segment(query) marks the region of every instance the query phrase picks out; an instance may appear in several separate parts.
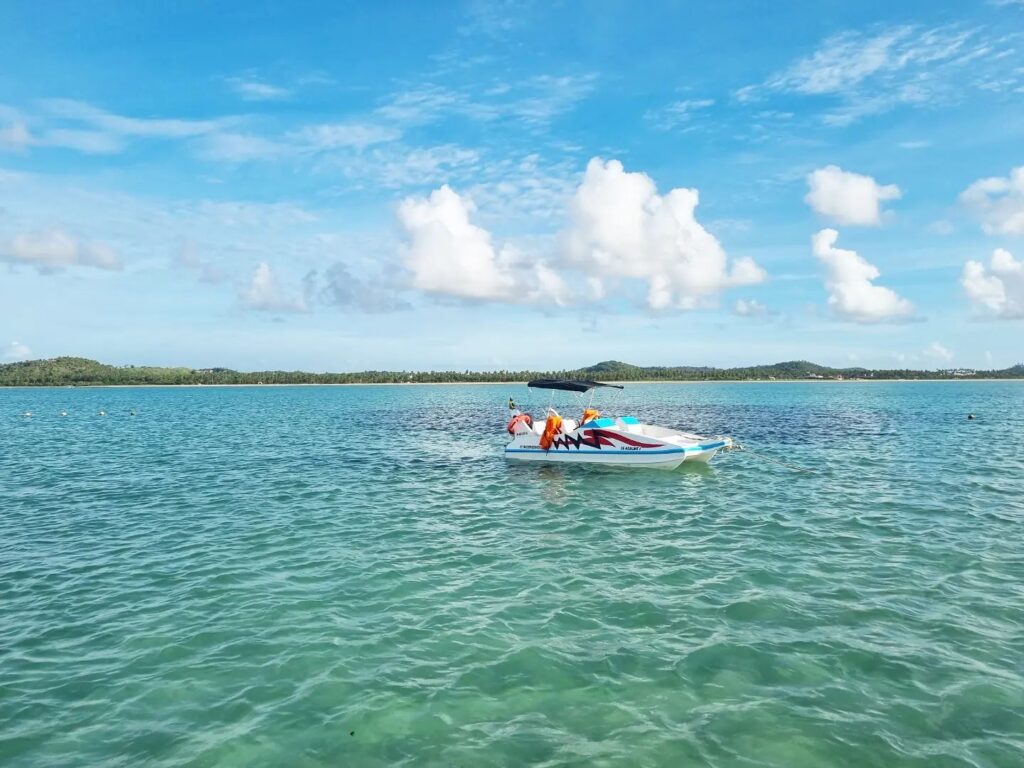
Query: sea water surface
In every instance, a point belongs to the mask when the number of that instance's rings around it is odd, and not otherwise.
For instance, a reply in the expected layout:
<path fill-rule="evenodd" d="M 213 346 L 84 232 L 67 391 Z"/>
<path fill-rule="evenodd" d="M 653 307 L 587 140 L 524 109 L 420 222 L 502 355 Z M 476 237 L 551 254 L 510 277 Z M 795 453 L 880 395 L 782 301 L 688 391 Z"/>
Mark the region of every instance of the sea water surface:
<path fill-rule="evenodd" d="M 1024 382 L 901 383 L 655 384 L 628 386 L 614 409 L 659 423 L 710 434 L 730 434 L 757 452 L 814 470 L 800 473 L 741 452 L 673 472 L 506 463 L 501 454 L 508 396 L 539 413 L 548 399 L 520 385 L 349 387 L 0 389 L 0 766 L 522 766 L 951 767 L 1024 765 Z"/>

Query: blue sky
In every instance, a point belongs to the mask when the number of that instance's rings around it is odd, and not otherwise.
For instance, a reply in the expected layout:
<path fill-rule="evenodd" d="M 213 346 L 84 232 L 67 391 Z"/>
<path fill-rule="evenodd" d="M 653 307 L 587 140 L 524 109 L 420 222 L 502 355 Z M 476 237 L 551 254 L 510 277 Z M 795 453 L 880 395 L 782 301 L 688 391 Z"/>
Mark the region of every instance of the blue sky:
<path fill-rule="evenodd" d="M 812 10 L 766 2 L 664 3 L 255 3 L 3 3 L 0 12 L 0 355 L 4 361 L 71 354 L 118 363 L 322 370 L 576 367 L 611 358 L 641 364 L 741 365 L 793 359 L 875 367 L 1005 367 L 1024 359 L 1024 2 L 818 2 Z"/>

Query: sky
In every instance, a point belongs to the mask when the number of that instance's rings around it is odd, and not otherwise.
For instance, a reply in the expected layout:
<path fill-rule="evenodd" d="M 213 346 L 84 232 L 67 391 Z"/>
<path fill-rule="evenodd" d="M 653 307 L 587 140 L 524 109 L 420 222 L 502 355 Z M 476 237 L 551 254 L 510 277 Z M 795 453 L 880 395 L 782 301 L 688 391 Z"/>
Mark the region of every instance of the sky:
<path fill-rule="evenodd" d="M 0 12 L 0 362 L 73 355 L 119 364 L 342 371 L 372 369 L 569 369 L 611 359 L 642 365 L 745 365 L 800 359 L 841 367 L 1002 368 L 1024 361 L 1024 1 L 1004 0 L 790 4 L 749 0 L 705 2 L 441 2 L 435 3 L 9 2 Z"/>

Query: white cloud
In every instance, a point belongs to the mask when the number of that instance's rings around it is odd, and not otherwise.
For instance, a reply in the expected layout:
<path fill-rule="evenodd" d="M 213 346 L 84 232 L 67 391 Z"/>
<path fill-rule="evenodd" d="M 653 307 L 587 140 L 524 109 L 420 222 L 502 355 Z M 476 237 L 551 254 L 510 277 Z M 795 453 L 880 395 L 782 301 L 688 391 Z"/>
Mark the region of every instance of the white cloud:
<path fill-rule="evenodd" d="M 353 147 L 361 151 L 371 145 L 398 140 L 403 133 L 397 128 L 369 123 L 343 122 L 345 123 L 324 124 L 308 126 L 288 136 L 313 150 L 321 150 Z"/>
<path fill-rule="evenodd" d="M 89 266 L 106 270 L 121 270 L 122 265 L 116 253 L 106 244 L 96 241 L 83 243 L 60 230 L 48 230 L 18 234 L 7 244 L 0 249 L 0 259 L 13 263 L 33 266 L 41 272 L 51 272 L 74 266 Z"/>
<path fill-rule="evenodd" d="M 695 117 L 715 104 L 714 99 L 689 99 L 677 101 L 663 108 L 647 112 L 644 117 L 660 130 L 670 130 L 685 126 L 693 121 Z"/>
<path fill-rule="evenodd" d="M 1019 84 L 1021 71 L 1015 69 L 1013 55 L 1015 42 L 1011 34 L 1001 38 L 984 35 L 982 30 L 953 25 L 929 28 L 905 25 L 863 32 L 848 31 L 830 36 L 811 54 L 796 61 L 761 84 L 738 89 L 734 94 L 740 102 L 752 102 L 775 92 L 830 99 L 839 104 L 823 114 L 822 119 L 828 125 L 845 126 L 865 116 L 884 113 L 902 105 L 924 107 L 957 101 L 974 86 L 1010 91 Z"/>
<path fill-rule="evenodd" d="M 444 113 L 463 109 L 465 98 L 461 93 L 433 84 L 428 84 L 393 93 L 375 112 L 380 117 L 397 124 L 413 126 L 430 123 L 437 119 Z"/>
<path fill-rule="evenodd" d="M 831 309 L 842 318 L 863 323 L 880 322 L 905 318 L 913 313 L 913 305 L 888 288 L 874 285 L 872 281 L 880 276 L 879 270 L 854 251 L 835 248 L 839 233 L 833 229 L 822 229 L 811 238 L 814 255 L 825 264 L 828 270 L 826 286 L 830 293 L 828 302 Z"/>
<path fill-rule="evenodd" d="M 391 95 L 374 111 L 377 117 L 398 126 L 415 126 L 437 122 L 453 116 L 488 122 L 504 119 L 512 120 L 531 130 L 541 130 L 559 116 L 570 111 L 594 91 L 597 81 L 595 73 L 568 75 L 539 75 L 516 81 L 499 83 L 480 92 L 451 88 L 431 83 L 421 84 Z"/>
<path fill-rule="evenodd" d="M 540 75 L 529 79 L 521 84 L 521 92 L 515 94 L 509 102 L 495 106 L 499 114 L 507 114 L 532 127 L 544 126 L 558 116 L 571 110 L 580 101 L 586 98 L 596 87 L 597 76 L 592 74 L 562 76 Z"/>
<path fill-rule="evenodd" d="M 115 135 L 156 138 L 188 138 L 211 133 L 223 127 L 225 120 L 198 120 L 130 117 L 119 115 L 103 110 L 84 102 L 67 99 L 50 99 L 42 102 L 45 109 L 51 114 L 61 118 L 83 122 Z"/>
<path fill-rule="evenodd" d="M 123 148 L 123 142 L 116 136 L 101 131 L 59 128 L 54 128 L 43 132 L 41 136 L 32 143 L 40 145 L 58 147 L 75 150 L 87 154 L 114 154 L 120 152 Z"/>
<path fill-rule="evenodd" d="M 760 282 L 766 277 L 764 271 L 749 258 L 737 259 L 731 266 L 718 240 L 698 223 L 694 215 L 699 199 L 697 189 L 675 188 L 663 196 L 658 194 L 655 184 L 645 173 L 626 173 L 620 161 L 595 158 L 588 163 L 585 175 L 570 204 L 571 224 L 564 236 L 569 260 L 591 277 L 640 279 L 648 282 L 648 304 L 652 309 L 694 308 L 701 299 L 729 287 Z"/>
<path fill-rule="evenodd" d="M 243 304 L 246 308 L 257 311 L 282 313 L 287 312 L 303 312 L 307 310 L 307 304 L 303 297 L 292 294 L 284 288 L 267 262 L 261 262 L 256 268 L 247 284 L 244 288 L 241 296 Z"/>
<path fill-rule="evenodd" d="M 930 344 L 924 352 L 924 356 L 937 360 L 947 362 L 951 361 L 954 357 L 954 353 L 938 342 L 936 341 Z"/>
<path fill-rule="evenodd" d="M 992 254 L 988 268 L 979 261 L 970 260 L 965 264 L 961 278 L 961 283 L 971 301 L 983 308 L 995 316 L 1006 319 L 1015 319 L 1024 318 L 1024 262 L 1015 260 L 1011 253 L 1003 249 L 995 249 Z"/>
<path fill-rule="evenodd" d="M 415 148 L 410 148 L 400 144 L 391 144 L 372 148 L 361 154 L 338 158 L 337 162 L 346 176 L 371 182 L 382 187 L 396 189 L 401 187 L 440 184 L 451 180 L 454 175 L 465 175 L 479 168 L 480 160 L 479 152 L 452 144 Z"/>
<path fill-rule="evenodd" d="M 245 101 L 257 101 L 278 100 L 286 98 L 290 95 L 290 91 L 285 88 L 272 85 L 256 79 L 236 78 L 228 78 L 228 85 Z"/>
<path fill-rule="evenodd" d="M 408 198 L 400 204 L 397 213 L 399 222 L 409 239 L 405 255 L 405 265 L 411 273 L 414 287 L 429 293 L 469 299 L 525 303 L 547 300 L 557 303 L 566 303 L 568 298 L 564 283 L 558 275 L 542 262 L 532 261 L 508 244 L 496 250 L 489 232 L 469 221 L 475 209 L 471 201 L 463 198 L 445 184 L 426 198 Z"/>
<path fill-rule="evenodd" d="M 47 146 L 71 149 L 88 154 L 110 154 L 118 152 L 122 149 L 122 143 L 115 135 L 95 130 L 67 128 L 52 128 L 44 130 L 40 133 L 34 133 L 27 122 L 16 109 L 4 108 L 0 110 L 0 118 L 8 118 L 9 124 L 0 130 L 0 149 L 15 151 L 21 151 L 34 146 Z"/>
<path fill-rule="evenodd" d="M 768 307 L 762 303 L 754 299 L 747 300 L 741 298 L 737 299 L 733 307 L 733 313 L 742 317 L 763 317 L 767 316 L 771 313 Z"/>
<path fill-rule="evenodd" d="M 238 118 L 226 118 L 211 120 L 196 120 L 169 118 L 136 118 L 111 113 L 84 102 L 68 99 L 49 99 L 38 101 L 36 114 L 27 115 L 18 110 L 0 105 L 0 119 L 8 124 L 0 129 L 0 149 L 23 150 L 30 147 L 58 147 L 89 154 L 114 154 L 124 150 L 127 138 L 158 139 L 188 139 L 206 136 L 222 131 Z"/>
<path fill-rule="evenodd" d="M 31 349 L 27 346 L 17 341 L 13 341 L 8 344 L 4 350 L 3 359 L 13 361 L 17 361 L 29 359 L 32 355 Z"/>
<path fill-rule="evenodd" d="M 960 201 L 981 219 L 983 229 L 990 234 L 1024 234 L 1024 165 L 1012 169 L 1008 177 L 993 177 L 981 179 L 971 184 L 960 196 Z"/>
<path fill-rule="evenodd" d="M 830 165 L 814 171 L 807 176 L 809 191 L 804 201 L 817 213 L 838 223 L 852 225 L 877 225 L 881 223 L 881 202 L 901 198 L 901 191 L 897 185 L 879 185 L 872 177 L 846 171 L 835 165 Z"/>

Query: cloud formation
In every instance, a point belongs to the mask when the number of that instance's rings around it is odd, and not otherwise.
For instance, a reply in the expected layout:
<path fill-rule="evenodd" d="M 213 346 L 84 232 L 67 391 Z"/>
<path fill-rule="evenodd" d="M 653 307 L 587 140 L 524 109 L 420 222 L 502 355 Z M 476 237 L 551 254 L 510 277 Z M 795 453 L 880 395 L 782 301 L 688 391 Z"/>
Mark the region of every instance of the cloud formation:
<path fill-rule="evenodd" d="M 343 148 L 354 148 L 360 151 L 371 145 L 398 140 L 403 134 L 398 128 L 370 123 L 350 122 L 340 122 L 307 126 L 289 135 L 303 147 L 313 151 Z"/>
<path fill-rule="evenodd" d="M 901 191 L 897 185 L 879 185 L 872 177 L 846 171 L 835 165 L 829 165 L 814 171 L 807 176 L 809 191 L 803 200 L 818 214 L 840 224 L 852 225 L 873 226 L 881 223 L 881 202 L 901 198 Z"/>
<path fill-rule="evenodd" d="M 401 203 L 397 212 L 399 222 L 409 239 L 405 254 L 405 265 L 411 274 L 413 286 L 428 293 L 467 299 L 525 303 L 547 300 L 560 304 L 568 300 L 562 279 L 543 262 L 529 259 L 508 244 L 496 250 L 489 232 L 469 221 L 475 209 L 473 203 L 445 185 L 426 198 L 408 198 Z"/>
<path fill-rule="evenodd" d="M 1010 91 L 1019 86 L 1020 74 L 1013 63 L 1014 41 L 1011 36 L 993 37 L 982 30 L 953 25 L 928 28 L 914 25 L 900 25 L 866 31 L 845 31 L 826 38 L 813 53 L 797 60 L 762 83 L 738 89 L 734 95 L 741 102 L 756 101 L 774 92 L 829 99 L 837 105 L 824 112 L 821 119 L 826 125 L 845 126 L 867 116 L 885 113 L 901 106 L 929 106 L 957 101 L 973 87 Z"/>
<path fill-rule="evenodd" d="M 812 236 L 812 252 L 827 268 L 826 286 L 830 294 L 828 303 L 833 312 L 841 318 L 861 323 L 871 323 L 905 319 L 913 313 L 913 305 L 889 288 L 875 285 L 871 282 L 880 276 L 879 270 L 854 251 L 834 247 L 840 233 L 833 229 L 824 229 Z"/>
<path fill-rule="evenodd" d="M 0 248 L 0 259 L 12 263 L 32 266 L 42 273 L 49 273 L 76 266 L 84 266 L 107 270 L 121 270 L 123 266 L 117 255 L 109 245 L 98 241 L 82 242 L 60 230 L 47 230 L 19 234 Z"/>
<path fill-rule="evenodd" d="M 308 308 L 305 298 L 300 295 L 294 295 L 283 286 L 267 262 L 261 262 L 256 268 L 242 292 L 241 297 L 244 308 L 264 312 L 287 313 L 305 312 Z"/>
<path fill-rule="evenodd" d="M 679 188 L 660 196 L 652 180 L 643 173 L 627 173 L 619 161 L 593 158 L 569 201 L 569 221 L 557 240 L 557 257 L 550 262 L 507 244 L 496 248 L 489 231 L 470 220 L 475 205 L 445 185 L 426 198 L 408 198 L 398 208 L 398 219 L 409 240 L 404 259 L 414 287 L 427 292 L 470 299 L 521 303 L 550 302 L 561 305 L 582 301 L 600 301 L 608 295 L 608 285 L 634 280 L 647 284 L 647 305 L 653 309 L 693 309 L 724 289 L 763 281 L 766 273 L 749 257 L 730 262 L 717 239 L 696 221 L 697 190 Z"/>
<path fill-rule="evenodd" d="M 994 249 L 987 269 L 980 261 L 971 260 L 965 263 L 961 278 L 961 284 L 971 301 L 996 317 L 1006 319 L 1015 319 L 1024 318 L 1024 261 L 1017 261 L 1008 250 Z"/>
<path fill-rule="evenodd" d="M 688 99 L 676 101 L 663 108 L 646 112 L 645 119 L 661 130 L 671 130 L 688 126 L 697 116 L 715 104 L 714 99 Z"/>
<path fill-rule="evenodd" d="M 993 177 L 981 179 L 968 186 L 960 196 L 961 203 L 978 216 L 981 220 L 984 231 L 991 234 L 1024 234 L 1024 165 L 1012 169 L 1008 177 Z"/>
<path fill-rule="evenodd" d="M 49 99 L 42 102 L 43 106 L 52 116 L 85 123 L 99 130 L 121 136 L 176 139 L 195 137 L 216 131 L 224 125 L 225 120 L 195 120 L 171 118 L 142 118 L 123 116 L 103 110 L 85 102 L 69 99 Z"/>
<path fill-rule="evenodd" d="M 594 158 L 589 162 L 583 179 L 570 204 L 570 225 L 564 237 L 569 261 L 596 280 L 637 278 L 648 282 L 647 303 L 651 309 L 695 308 L 703 298 L 730 287 L 757 283 L 765 279 L 765 272 L 750 258 L 736 259 L 730 267 L 726 254 L 716 238 L 697 222 L 694 213 L 700 198 L 696 189 L 676 188 L 661 196 L 651 178 L 644 173 L 626 172 L 619 161 Z"/>

